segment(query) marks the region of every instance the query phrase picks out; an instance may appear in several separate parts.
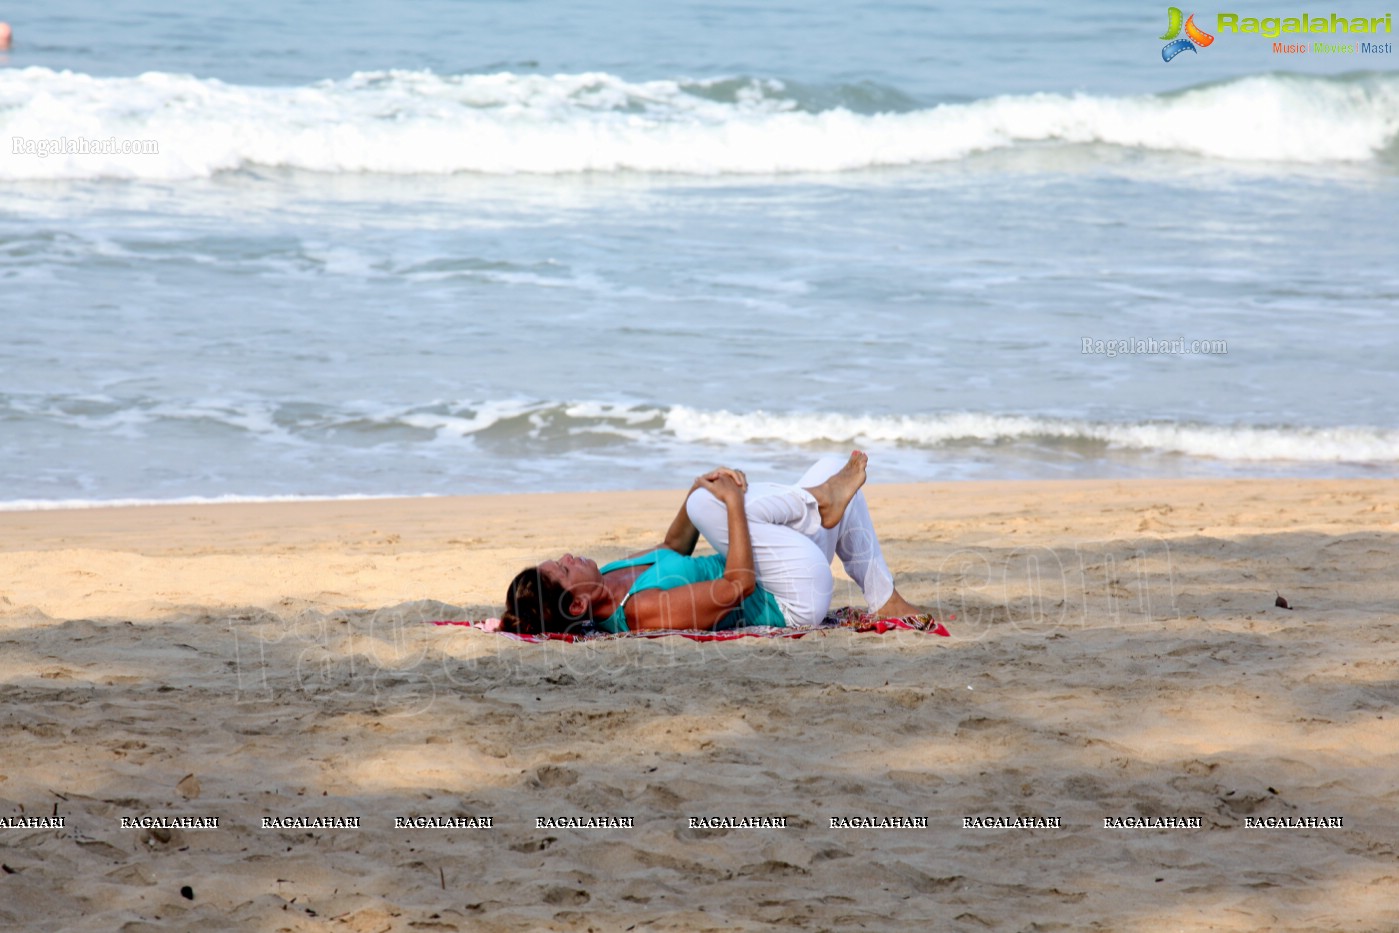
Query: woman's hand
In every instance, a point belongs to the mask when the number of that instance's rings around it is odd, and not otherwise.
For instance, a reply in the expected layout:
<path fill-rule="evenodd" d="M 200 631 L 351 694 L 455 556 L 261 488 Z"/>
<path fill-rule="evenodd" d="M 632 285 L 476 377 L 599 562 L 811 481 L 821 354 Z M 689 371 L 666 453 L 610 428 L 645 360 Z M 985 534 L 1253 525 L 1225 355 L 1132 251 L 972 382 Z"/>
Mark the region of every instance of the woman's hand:
<path fill-rule="evenodd" d="M 735 471 L 723 469 L 714 471 L 697 479 L 697 486 L 708 491 L 727 506 L 742 505 L 746 486 L 734 475 Z"/>
<path fill-rule="evenodd" d="M 743 471 L 725 467 L 718 467 L 697 478 L 691 488 L 691 492 L 699 488 L 708 488 L 703 485 L 705 480 L 711 480 L 724 475 L 730 477 L 739 487 L 741 491 L 746 492 L 748 488 L 748 482 Z"/>
<path fill-rule="evenodd" d="M 724 557 L 724 569 L 721 577 L 667 590 L 648 590 L 638 594 L 628 604 L 628 622 L 638 629 L 676 628 L 710 629 L 754 592 L 757 582 L 744 498 L 747 483 L 741 472 L 727 468 L 720 468 L 698 477 L 692 490 L 705 489 L 726 507 L 727 515 L 728 549 Z M 683 507 L 667 537 L 667 545 L 681 553 L 691 553 L 698 534 Z M 669 543 L 683 537 L 685 549 Z"/>
<path fill-rule="evenodd" d="M 733 500 L 741 505 L 748 486 L 746 477 L 742 471 L 724 467 L 719 467 L 695 479 L 687 494 L 686 499 L 697 490 L 705 488 L 726 504 L 730 504 L 715 484 L 721 480 L 738 489 L 740 494 Z M 699 538 L 699 533 L 689 518 L 686 504 L 682 504 L 663 541 L 660 546 L 687 556 L 692 555 Z"/>

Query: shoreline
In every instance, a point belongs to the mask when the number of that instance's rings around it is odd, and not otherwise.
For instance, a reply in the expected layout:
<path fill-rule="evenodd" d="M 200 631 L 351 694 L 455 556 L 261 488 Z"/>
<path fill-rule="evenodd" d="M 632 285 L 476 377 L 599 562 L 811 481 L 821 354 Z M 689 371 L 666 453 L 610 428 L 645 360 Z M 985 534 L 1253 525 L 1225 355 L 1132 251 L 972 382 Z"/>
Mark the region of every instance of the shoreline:
<path fill-rule="evenodd" d="M 55 618 L 129 615 L 150 618 L 190 605 L 272 607 L 288 600 L 331 607 L 362 608 L 430 598 L 482 609 L 501 600 L 507 581 L 520 566 L 568 551 L 610 559 L 659 541 L 683 498 L 683 489 L 147 505 L 0 512 L 0 613 L 25 607 Z M 1364 528 L 1369 520 L 1399 515 L 1382 503 L 1399 492 L 1397 480 L 1133 480 L 978 481 L 916 484 L 866 484 L 865 493 L 895 575 L 932 555 L 942 561 L 961 546 L 1032 541 L 1052 549 L 1139 538 L 1169 541 L 1197 536 L 1229 538 L 1280 530 Z M 1329 497 L 1376 497 L 1378 511 L 1357 517 L 1323 508 Z M 901 553 L 900 542 L 917 542 L 913 553 Z M 1290 514 L 1267 514 L 1264 501 Z M 919 603 L 916 584 L 904 594 Z M 160 575 L 159 588 L 142 583 Z"/>
<path fill-rule="evenodd" d="M 27 607 L 56 619 L 129 614 L 152 618 L 182 606 L 275 606 L 289 599 L 330 606 L 361 608 L 418 599 L 439 599 L 483 609 L 498 600 L 518 567 L 568 551 L 610 558 L 658 543 L 685 493 L 678 489 L 619 492 L 524 492 L 520 494 L 121 506 L 0 513 L 0 614 Z M 895 576 L 933 557 L 941 562 L 964 546 L 1021 543 L 1069 549 L 1092 541 L 1183 540 L 1198 536 L 1226 539 L 1289 530 L 1340 530 L 1355 518 L 1325 507 L 1332 497 L 1375 497 L 1377 511 L 1359 517 L 1384 525 L 1399 516 L 1385 501 L 1398 498 L 1399 480 L 1266 480 L 1049 480 L 865 485 L 865 495 Z M 901 554 L 901 541 L 915 543 L 914 554 Z M 163 577 L 159 593 L 142 581 Z"/>

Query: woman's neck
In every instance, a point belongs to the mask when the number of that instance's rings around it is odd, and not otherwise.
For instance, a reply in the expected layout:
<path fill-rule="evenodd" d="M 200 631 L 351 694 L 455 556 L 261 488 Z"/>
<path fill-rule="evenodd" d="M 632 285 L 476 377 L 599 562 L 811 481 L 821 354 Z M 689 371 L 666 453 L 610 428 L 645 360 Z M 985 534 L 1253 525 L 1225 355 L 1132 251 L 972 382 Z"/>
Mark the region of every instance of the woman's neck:
<path fill-rule="evenodd" d="M 645 568 L 641 567 L 627 567 L 610 572 L 602 576 L 602 592 L 592 605 L 592 611 L 595 619 L 603 620 L 611 617 L 626 597 L 636 579 Z"/>

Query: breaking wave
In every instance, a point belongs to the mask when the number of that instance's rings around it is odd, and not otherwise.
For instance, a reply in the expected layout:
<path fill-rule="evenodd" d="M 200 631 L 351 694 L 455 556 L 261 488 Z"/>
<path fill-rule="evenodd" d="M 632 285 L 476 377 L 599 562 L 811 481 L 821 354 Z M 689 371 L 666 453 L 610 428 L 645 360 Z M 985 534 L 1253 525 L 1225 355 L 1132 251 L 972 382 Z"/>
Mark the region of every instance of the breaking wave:
<path fill-rule="evenodd" d="M 837 172 L 954 161 L 984 152 L 1034 144 L 1090 144 L 1185 153 L 1212 159 L 1304 163 L 1363 162 L 1390 158 L 1399 136 L 1399 75 L 1373 72 L 1334 77 L 1270 74 L 1245 77 L 1169 93 L 1129 96 L 1038 93 L 925 106 L 892 88 L 866 83 L 819 87 L 748 77 L 630 81 L 607 73 L 441 75 L 424 71 L 372 71 L 300 87 L 245 86 L 186 75 L 152 72 L 133 77 L 104 77 L 32 67 L 0 71 L 0 134 L 10 140 L 0 151 L 0 177 L 14 179 L 193 179 L 257 166 L 334 173 L 449 174 L 677 173 L 703 175 Z M 117 154 L 69 152 L 111 141 L 153 142 L 156 152 Z"/>

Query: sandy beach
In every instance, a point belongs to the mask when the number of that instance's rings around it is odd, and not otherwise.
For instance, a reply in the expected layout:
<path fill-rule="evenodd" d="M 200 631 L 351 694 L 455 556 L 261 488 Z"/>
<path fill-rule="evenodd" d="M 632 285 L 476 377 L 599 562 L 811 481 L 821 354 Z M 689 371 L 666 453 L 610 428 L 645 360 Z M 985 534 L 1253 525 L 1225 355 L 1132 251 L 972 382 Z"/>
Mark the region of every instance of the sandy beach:
<path fill-rule="evenodd" d="M 515 570 L 565 550 L 607 560 L 658 542 L 682 495 L 671 491 L 0 512 L 0 818 L 0 928 L 21 930 L 490 931 L 539 930 L 1379 930 L 1399 928 L 1399 484 L 1394 481 L 1140 481 L 870 485 L 866 495 L 902 592 L 944 619 L 954 637 L 837 633 L 703 645 L 679 638 L 536 646 L 427 620 L 492 617 Z M 838 584 L 836 604 L 860 602 Z"/>

